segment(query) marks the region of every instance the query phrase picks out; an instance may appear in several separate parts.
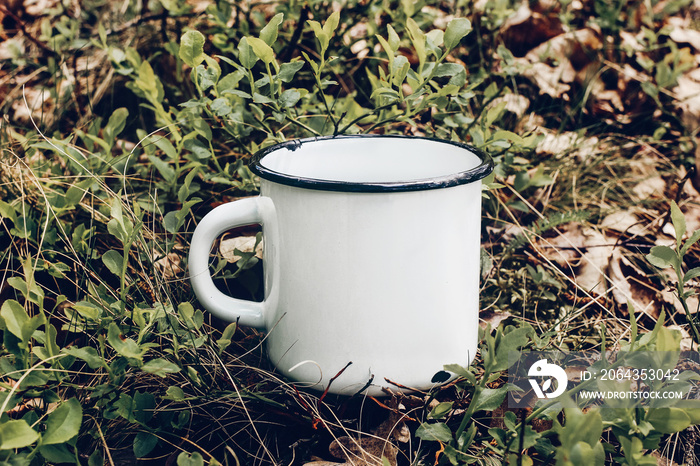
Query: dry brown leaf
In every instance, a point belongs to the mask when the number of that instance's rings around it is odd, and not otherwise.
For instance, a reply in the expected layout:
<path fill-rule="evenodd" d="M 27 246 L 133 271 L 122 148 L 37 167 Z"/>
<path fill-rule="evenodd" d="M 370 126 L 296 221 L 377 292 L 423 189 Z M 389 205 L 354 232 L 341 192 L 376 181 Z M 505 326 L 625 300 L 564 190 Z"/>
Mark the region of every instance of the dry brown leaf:
<path fill-rule="evenodd" d="M 691 132 L 697 130 L 700 126 L 700 71 L 697 69 L 692 72 L 683 75 L 678 78 L 677 86 L 673 88 L 673 93 L 677 96 L 678 100 L 677 106 L 681 114 L 682 120 Z"/>
<path fill-rule="evenodd" d="M 606 276 L 610 293 L 617 304 L 623 306 L 631 302 L 635 309 L 646 313 L 650 313 L 653 300 L 645 299 L 645 295 L 635 290 L 628 274 L 622 270 L 622 264 L 625 259 L 620 248 L 614 248 L 612 252 L 606 272 Z"/>
<path fill-rule="evenodd" d="M 530 104 L 530 100 L 525 97 L 524 95 L 510 93 L 495 99 L 489 107 L 494 107 L 502 103 L 505 103 L 505 110 L 514 114 L 519 118 L 520 118 L 524 115 Z"/>
<path fill-rule="evenodd" d="M 262 259 L 262 241 L 256 246 L 256 236 L 238 236 L 222 239 L 220 242 L 219 250 L 222 256 L 230 263 L 235 263 L 242 258 L 233 251 L 237 250 L 246 253 L 251 253 L 255 248 L 255 255 L 258 259 Z"/>
<path fill-rule="evenodd" d="M 639 219 L 634 208 L 629 208 L 631 209 L 622 210 L 611 213 L 604 218 L 600 224 L 602 228 L 620 233 L 624 233 L 635 236 L 642 236 L 649 233 L 649 229 L 647 224 Z"/>
<path fill-rule="evenodd" d="M 522 4 L 514 15 L 508 18 L 501 28 L 501 36 L 507 48 L 516 56 L 523 56 L 531 49 L 548 40 L 565 32 L 564 28 L 555 9 L 547 8 L 542 8 L 537 11 L 532 10 L 529 3 L 526 2 Z M 537 8 L 537 4 L 533 3 L 533 8 Z"/>
<path fill-rule="evenodd" d="M 591 291 L 604 296 L 606 293 L 606 282 L 604 273 L 607 268 L 614 249 L 611 245 L 615 243 L 615 239 L 608 236 L 597 230 L 590 228 L 586 228 L 582 231 L 583 239 L 583 248 L 584 252 L 579 269 L 577 271 L 576 279 L 579 286 L 586 291 Z"/>
<path fill-rule="evenodd" d="M 154 262 L 155 267 L 166 280 L 174 278 L 184 273 L 184 269 L 181 263 L 182 259 L 181 255 L 175 252 L 171 252 Z"/>
<path fill-rule="evenodd" d="M 642 235 L 646 233 L 644 226 L 639 224 L 636 216 L 632 212 L 624 211 L 609 216 L 603 220 L 601 230 L 582 227 L 574 223 L 558 227 L 562 234 L 551 238 L 544 238 L 538 241 L 539 251 L 563 270 L 574 270 L 577 285 L 582 289 L 596 295 L 609 296 L 623 309 L 630 301 L 637 310 L 653 316 L 658 316 L 654 291 L 646 283 L 646 274 L 635 267 L 623 253 L 623 249 L 618 246 L 618 233 L 623 232 Z"/>
<path fill-rule="evenodd" d="M 386 458 L 391 466 L 396 466 L 398 449 L 391 443 L 387 440 L 375 437 L 362 437 L 359 439 L 354 439 L 345 435 L 333 441 L 329 447 L 329 451 L 334 457 L 347 460 L 345 464 L 382 465 L 382 457 Z"/>
<path fill-rule="evenodd" d="M 40 16 L 45 14 L 50 9 L 55 8 L 58 4 L 60 0 L 24 0 L 24 9 L 27 14 L 31 16 Z"/>
<path fill-rule="evenodd" d="M 509 312 L 505 311 L 496 312 L 491 310 L 483 310 L 479 312 L 479 324 L 482 329 L 486 329 L 490 323 L 492 329 L 496 329 L 500 324 L 504 320 L 512 316 Z"/>
<path fill-rule="evenodd" d="M 539 85 L 539 90 L 540 94 L 546 94 L 554 98 L 561 98 L 565 100 L 569 100 L 568 96 L 564 94 L 569 91 L 571 87 L 568 83 L 572 83 L 577 74 L 569 61 L 564 60 L 556 68 L 543 63 L 538 62 L 532 64 L 530 68 L 524 68 L 523 74 L 531 79 Z"/>
<path fill-rule="evenodd" d="M 37 87 L 27 87 L 23 90 L 24 96 L 15 100 L 12 105 L 12 117 L 15 121 L 26 124 L 30 124 L 30 119 L 34 119 L 36 122 L 43 121 L 48 125 L 52 122 L 55 108 L 55 100 L 52 98 L 50 90 L 46 89 L 43 90 Z"/>
<path fill-rule="evenodd" d="M 579 72 L 591 63 L 590 50 L 600 50 L 602 44 L 597 33 L 589 28 L 582 29 L 557 35 L 536 47 L 527 53 L 525 57 L 516 59 L 522 68 L 522 74 L 532 80 L 536 85 L 540 86 L 540 94 L 547 94 L 555 98 L 569 98 L 565 94 L 570 88 L 569 84 L 575 81 Z M 556 58 L 556 66 L 545 63 L 551 58 Z"/>
<path fill-rule="evenodd" d="M 632 190 L 639 200 L 646 200 L 653 197 L 659 197 L 663 199 L 666 188 L 666 181 L 660 176 L 654 176 L 644 180 L 633 187 Z"/>
<path fill-rule="evenodd" d="M 673 307 L 678 314 L 685 315 L 685 311 L 678 298 L 676 291 L 669 288 L 664 288 L 659 294 L 661 299 L 664 303 Z M 700 309 L 700 302 L 697 296 L 691 296 L 685 300 L 691 313 L 696 312 Z M 669 280 L 677 280 L 677 277 L 669 271 L 667 275 Z"/>
<path fill-rule="evenodd" d="M 627 31 L 621 30 L 623 31 L 619 31 L 620 38 L 622 39 L 620 46 L 623 50 L 627 49 L 632 50 L 639 52 L 645 51 L 645 48 L 643 44 L 643 32 L 640 32 L 636 35 L 633 34 Z"/>
<path fill-rule="evenodd" d="M 546 258 L 554 263 L 562 270 L 567 271 L 580 266 L 581 253 L 579 252 L 583 246 L 584 237 L 582 235 L 582 228 L 578 225 L 567 225 L 558 228 L 563 234 L 548 238 L 544 238 L 537 241 L 537 248 Z"/>
<path fill-rule="evenodd" d="M 0 42 L 0 61 L 9 60 L 14 58 L 15 54 L 14 50 L 17 50 L 23 53 L 25 49 L 24 44 L 24 39 L 20 37 L 11 39 Z M 0 20 L 3 18 L 0 16 Z"/>
<path fill-rule="evenodd" d="M 542 129 L 545 136 L 539 144 L 536 149 L 537 154 L 550 154 L 559 157 L 568 154 L 574 155 L 581 163 L 600 150 L 600 140 L 596 137 L 584 137 L 575 132 L 568 132 L 558 133 Z"/>
<path fill-rule="evenodd" d="M 666 19 L 667 26 L 670 26 L 670 31 L 669 36 L 673 41 L 682 46 L 686 44 L 692 46 L 696 52 L 700 52 L 700 31 L 696 30 L 691 22 L 689 17 L 675 16 L 671 16 Z"/>

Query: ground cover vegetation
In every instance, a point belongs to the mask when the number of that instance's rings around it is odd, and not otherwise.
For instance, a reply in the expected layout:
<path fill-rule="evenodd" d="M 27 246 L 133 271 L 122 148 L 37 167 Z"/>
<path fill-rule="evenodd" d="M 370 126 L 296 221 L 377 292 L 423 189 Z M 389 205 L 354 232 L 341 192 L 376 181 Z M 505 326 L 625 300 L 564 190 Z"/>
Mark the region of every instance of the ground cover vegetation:
<path fill-rule="evenodd" d="M 0 4 L 0 147 L 1 153 L 0 464 L 402 464 L 697 464 L 699 409 L 694 398 L 699 361 L 671 359 L 649 362 L 652 368 L 680 369 L 681 380 L 652 387 L 687 391 L 689 401 L 649 406 L 633 403 L 614 410 L 547 402 L 532 409 L 510 409 L 505 401 L 509 350 L 615 350 L 633 356 L 641 351 L 691 351 L 700 341 L 696 290 L 700 271 L 700 177 L 696 169 L 700 115 L 700 5 L 690 0 L 447 1 L 377 0 L 258 2 L 215 0 L 11 0 Z M 465 141 L 492 154 L 496 174 L 485 182 L 481 297 L 481 352 L 469 368 L 446 363 L 431 392 L 410 392 L 379 399 L 304 392 L 278 377 L 265 358 L 262 333 L 214 319 L 200 308 L 187 284 L 186 250 L 195 222 L 217 204 L 256 193 L 257 181 L 246 165 L 257 149 L 292 138 L 346 133 L 395 133 Z M 212 253 L 219 285 L 239 297 L 261 298 L 260 234 L 254 227 L 224 234 Z M 439 245 L 416 245 L 416 260 Z"/>

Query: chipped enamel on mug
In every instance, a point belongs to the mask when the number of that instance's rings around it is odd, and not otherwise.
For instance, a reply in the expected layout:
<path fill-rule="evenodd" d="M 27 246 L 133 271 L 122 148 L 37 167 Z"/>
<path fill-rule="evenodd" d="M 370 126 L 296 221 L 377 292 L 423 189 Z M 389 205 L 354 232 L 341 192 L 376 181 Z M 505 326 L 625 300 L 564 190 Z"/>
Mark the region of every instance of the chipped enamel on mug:
<path fill-rule="evenodd" d="M 266 344 L 269 358 L 281 373 L 301 387 L 325 390 L 334 376 L 329 392 L 350 395 L 360 392 L 375 396 L 384 394 L 381 387 L 430 389 L 433 376 L 446 364 L 468 365 L 476 354 L 478 339 L 481 201 L 481 180 L 494 169 L 489 156 L 465 144 L 417 137 L 362 135 L 315 138 L 287 142 L 263 149 L 254 158 L 250 169 L 260 177 L 260 196 L 231 202 L 215 208 L 201 220 L 193 235 L 189 255 L 190 281 L 203 308 L 220 318 L 267 330 Z M 265 297 L 263 302 L 239 300 L 220 292 L 212 281 L 208 262 L 214 239 L 229 229 L 250 224 L 262 224 Z"/>

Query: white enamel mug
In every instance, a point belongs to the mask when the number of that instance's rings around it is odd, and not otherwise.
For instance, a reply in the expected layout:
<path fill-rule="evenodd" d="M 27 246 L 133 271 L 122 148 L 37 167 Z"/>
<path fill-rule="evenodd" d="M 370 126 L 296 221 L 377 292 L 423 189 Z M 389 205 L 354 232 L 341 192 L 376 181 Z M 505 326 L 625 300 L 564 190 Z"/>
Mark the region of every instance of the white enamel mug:
<path fill-rule="evenodd" d="M 206 215 L 194 230 L 189 255 L 190 282 L 202 306 L 217 317 L 267 330 L 266 346 L 270 360 L 284 376 L 304 386 L 333 393 L 382 395 L 381 387 L 430 389 L 433 376 L 446 364 L 468 365 L 476 354 L 478 340 L 481 201 L 481 179 L 493 170 L 492 160 L 485 154 L 465 144 L 417 137 L 363 135 L 314 138 L 287 142 L 269 147 L 256 154 L 250 167 L 260 178 L 260 196 L 223 204 Z M 262 224 L 265 297 L 263 302 L 239 300 L 220 292 L 212 281 L 208 262 L 214 239 L 231 228 L 252 224 Z"/>

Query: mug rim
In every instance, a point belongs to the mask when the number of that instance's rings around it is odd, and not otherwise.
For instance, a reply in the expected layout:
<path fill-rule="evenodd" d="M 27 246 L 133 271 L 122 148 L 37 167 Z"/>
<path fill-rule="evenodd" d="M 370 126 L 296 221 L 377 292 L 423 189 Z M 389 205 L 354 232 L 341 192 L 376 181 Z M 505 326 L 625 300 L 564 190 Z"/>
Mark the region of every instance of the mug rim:
<path fill-rule="evenodd" d="M 427 190 L 444 188 L 467 184 L 484 178 L 490 174 L 494 168 L 493 160 L 489 154 L 468 144 L 459 142 L 427 137 L 417 136 L 370 134 L 357 134 L 353 135 L 322 136 L 294 139 L 266 147 L 254 153 L 249 166 L 250 170 L 261 178 L 272 182 L 295 187 L 327 191 L 350 192 L 391 192 Z M 365 182 L 330 180 L 292 175 L 273 170 L 262 165 L 262 161 L 267 154 L 286 148 L 292 152 L 298 150 L 302 145 L 319 141 L 350 139 L 360 139 L 370 138 L 422 140 L 452 145 L 470 152 L 480 159 L 480 164 L 473 168 L 451 174 L 422 179 L 393 182 Z"/>

